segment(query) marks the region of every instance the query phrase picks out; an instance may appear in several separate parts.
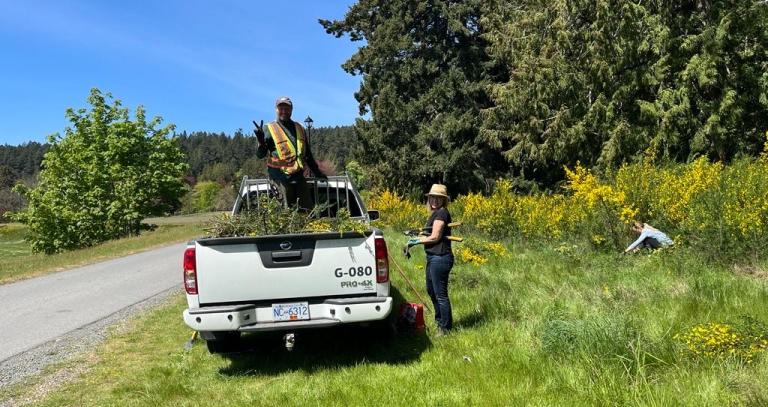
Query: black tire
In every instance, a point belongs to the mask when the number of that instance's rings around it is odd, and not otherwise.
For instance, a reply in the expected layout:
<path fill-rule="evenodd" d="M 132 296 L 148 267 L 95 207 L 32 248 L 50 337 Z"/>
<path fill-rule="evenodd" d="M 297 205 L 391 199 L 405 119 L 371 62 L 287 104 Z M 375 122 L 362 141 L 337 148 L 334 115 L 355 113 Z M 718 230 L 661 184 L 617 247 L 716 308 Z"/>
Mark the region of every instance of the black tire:
<path fill-rule="evenodd" d="M 238 331 L 224 331 L 222 332 L 201 332 L 201 337 L 206 340 L 206 344 L 209 352 L 213 354 L 220 353 L 228 353 L 237 351 L 239 347 L 241 333 Z"/>

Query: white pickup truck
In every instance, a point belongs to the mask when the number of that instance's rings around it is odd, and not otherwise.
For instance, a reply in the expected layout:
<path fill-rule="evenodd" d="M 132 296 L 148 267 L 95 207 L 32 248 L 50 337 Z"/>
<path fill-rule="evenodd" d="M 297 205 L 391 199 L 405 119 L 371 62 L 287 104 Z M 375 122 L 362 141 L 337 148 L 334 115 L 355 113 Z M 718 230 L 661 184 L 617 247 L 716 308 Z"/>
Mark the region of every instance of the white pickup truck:
<path fill-rule="evenodd" d="M 242 332 L 286 331 L 286 346 L 291 348 L 294 330 L 385 320 L 392 311 L 387 248 L 381 230 L 370 228 L 367 232 L 331 232 L 242 237 L 202 238 L 189 243 L 183 255 L 183 278 L 189 307 L 183 313 L 184 322 L 204 338 L 211 352 L 227 351 L 238 341 Z M 324 203 L 324 216 L 335 216 L 338 208 L 346 207 L 352 218 L 369 226 L 379 215 L 378 211 L 367 211 L 361 198 L 347 176 L 333 176 L 325 180 L 307 179 L 314 201 Z M 276 189 L 267 179 L 244 179 L 231 214 L 236 214 L 255 204 L 263 194 L 275 195 Z"/>

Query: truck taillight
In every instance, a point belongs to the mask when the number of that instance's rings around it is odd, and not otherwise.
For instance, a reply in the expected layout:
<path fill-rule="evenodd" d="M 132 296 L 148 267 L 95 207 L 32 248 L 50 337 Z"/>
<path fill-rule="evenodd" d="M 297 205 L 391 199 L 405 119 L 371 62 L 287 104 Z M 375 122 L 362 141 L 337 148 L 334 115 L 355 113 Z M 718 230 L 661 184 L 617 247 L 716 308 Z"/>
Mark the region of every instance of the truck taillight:
<path fill-rule="evenodd" d="M 198 294 L 197 284 L 196 267 L 196 263 L 195 248 L 191 247 L 186 249 L 184 253 L 183 263 L 184 273 L 184 284 L 185 290 L 187 294 Z"/>
<path fill-rule="evenodd" d="M 375 240 L 375 255 L 376 261 L 377 279 L 377 283 L 385 283 L 389 281 L 389 276 L 388 253 L 387 247 L 384 238 L 377 237 Z"/>

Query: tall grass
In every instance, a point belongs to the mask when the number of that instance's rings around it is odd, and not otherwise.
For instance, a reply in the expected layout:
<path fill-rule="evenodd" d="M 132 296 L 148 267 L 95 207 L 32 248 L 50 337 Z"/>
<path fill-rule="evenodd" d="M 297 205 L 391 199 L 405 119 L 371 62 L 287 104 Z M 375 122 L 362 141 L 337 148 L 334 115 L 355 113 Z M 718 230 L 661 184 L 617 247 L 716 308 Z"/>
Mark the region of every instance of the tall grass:
<path fill-rule="evenodd" d="M 620 256 L 594 251 L 587 242 L 560 246 L 536 243 L 505 243 L 506 254 L 488 254 L 483 266 L 461 261 L 451 273 L 450 294 L 454 306 L 456 331 L 446 337 L 432 338 L 435 327 L 428 312 L 430 334 L 424 336 L 398 335 L 389 340 L 362 329 L 332 329 L 314 332 L 299 332 L 297 346 L 292 354 L 283 350 L 279 335 L 263 334 L 246 336 L 241 353 L 211 356 L 200 342 L 187 353 L 181 348 L 191 333 L 181 321 L 182 297 L 166 308 L 136 320 L 126 333 L 116 334 L 96 352 L 98 360 L 87 374 L 52 393 L 40 405 L 327 405 L 651 405 L 764 405 L 768 399 L 768 361 L 761 353 L 751 364 L 737 358 L 693 357 L 675 335 L 701 323 L 734 321 L 743 314 L 768 322 L 767 282 L 706 261 L 693 249 L 683 248 L 634 256 Z M 389 230 L 386 234 L 393 258 L 426 299 L 423 287 L 424 254 L 414 250 L 413 259 L 406 260 L 394 250 L 407 239 Z M 414 301 L 415 296 L 393 266 L 392 279 L 397 295 Z M 466 233 L 467 240 L 479 239 Z"/>

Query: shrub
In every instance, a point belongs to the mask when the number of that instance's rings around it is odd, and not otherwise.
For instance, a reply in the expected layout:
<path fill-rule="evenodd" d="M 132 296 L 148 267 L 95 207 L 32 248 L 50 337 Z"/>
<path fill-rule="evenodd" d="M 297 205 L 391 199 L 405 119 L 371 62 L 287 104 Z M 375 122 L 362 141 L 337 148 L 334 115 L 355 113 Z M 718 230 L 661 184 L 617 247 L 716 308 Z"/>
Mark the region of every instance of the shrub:
<path fill-rule="evenodd" d="M 345 170 L 351 179 L 353 184 L 357 189 L 359 191 L 363 191 L 369 187 L 369 182 L 366 170 L 355 160 L 350 160 L 352 161 L 347 162 Z"/>
<path fill-rule="evenodd" d="M 453 249 L 456 260 L 459 264 L 471 264 L 477 266 L 483 265 L 491 258 L 500 258 L 504 257 L 509 253 L 503 244 L 496 242 L 488 242 L 481 239 L 472 239 L 461 243 Z"/>
<path fill-rule="evenodd" d="M 679 244 L 689 245 L 709 257 L 716 256 L 726 260 L 750 256 L 754 262 L 768 247 L 768 153 L 757 159 L 742 158 L 727 166 L 700 158 L 688 164 L 655 165 L 648 161 L 623 166 L 613 174 L 601 177 L 578 165 L 572 169 L 566 168 L 567 183 L 560 193 L 534 193 L 526 195 L 514 194 L 510 180 L 498 180 L 490 195 L 471 193 L 458 197 L 450 207 L 454 221 L 463 221 L 462 231 L 473 232 L 495 239 L 510 237 L 542 241 L 558 241 L 579 240 L 590 243 L 593 248 L 604 248 L 619 251 L 632 240 L 627 226 L 634 218 L 649 223 L 665 232 Z M 382 224 L 402 229 L 418 227 L 427 217 L 425 208 L 390 191 L 371 194 L 370 207 L 382 210 Z M 478 248 L 466 247 L 457 252 L 467 263 L 482 264 L 484 256 Z"/>
<path fill-rule="evenodd" d="M 684 353 L 691 357 L 709 359 L 735 358 L 750 363 L 768 348 L 768 327 L 761 322 L 749 316 L 743 316 L 734 323 L 724 323 L 714 322 L 696 325 L 674 336 L 683 346 Z"/>
<path fill-rule="evenodd" d="M 352 219 L 346 208 L 341 208 L 335 218 L 318 218 L 317 215 L 322 213 L 328 207 L 318 206 L 309 212 L 304 212 L 296 208 L 284 208 L 282 202 L 263 195 L 256 208 L 235 215 L 223 214 L 214 217 L 209 221 L 204 229 L 208 236 L 218 237 L 251 236 L 338 231 L 336 232 L 363 232 L 367 230 L 367 226 L 362 222 Z"/>
<path fill-rule="evenodd" d="M 181 176 L 187 170 L 183 154 L 171 135 L 172 125 L 158 128 L 162 120 L 158 117 L 148 121 L 144 110 L 140 105 L 135 111 L 135 117 L 131 118 L 128 109 L 122 107 L 119 100 L 109 104 L 110 94 L 103 95 L 98 89 L 93 89 L 88 99 L 92 109 L 68 109 L 66 115 L 71 124 L 65 131 L 65 136 L 55 135 L 49 136 L 50 147 L 45 154 L 37 186 L 31 188 L 19 183 L 14 189 L 28 201 L 27 208 L 14 214 L 13 218 L 30 226 L 28 238 L 34 251 L 50 253 L 93 245 L 99 242 L 141 232 L 141 219 L 153 215 L 164 215 L 177 210 L 183 190 Z"/>
<path fill-rule="evenodd" d="M 724 256 L 729 259 L 750 256 L 755 260 L 768 246 L 767 228 L 768 224 L 768 161 L 739 160 L 723 170 L 715 185 L 703 192 L 698 200 L 691 203 L 686 221 L 681 225 L 681 232 L 687 236 L 690 243 L 702 252 L 711 256 Z"/>
<path fill-rule="evenodd" d="M 578 214 L 572 219 L 576 223 L 581 223 L 581 229 L 588 233 L 591 242 L 599 246 L 606 240 L 604 235 L 608 235 L 614 249 L 620 250 L 623 245 L 624 226 L 637 217 L 637 210 L 627 201 L 625 193 L 614 186 L 602 182 L 592 173 L 578 165 L 572 170 L 565 168 L 568 183 L 566 189 L 573 194 L 570 209 Z"/>
<path fill-rule="evenodd" d="M 382 191 L 371 191 L 367 204 L 368 208 L 379 210 L 381 215 L 379 223 L 399 230 L 417 229 L 423 226 L 427 218 L 428 214 L 425 206 L 405 199 L 400 195 L 392 191 L 386 189 Z"/>
<path fill-rule="evenodd" d="M 211 181 L 201 181 L 196 184 L 192 192 L 192 207 L 195 212 L 208 212 L 213 211 L 216 207 L 216 198 L 222 188 L 218 183 Z"/>

